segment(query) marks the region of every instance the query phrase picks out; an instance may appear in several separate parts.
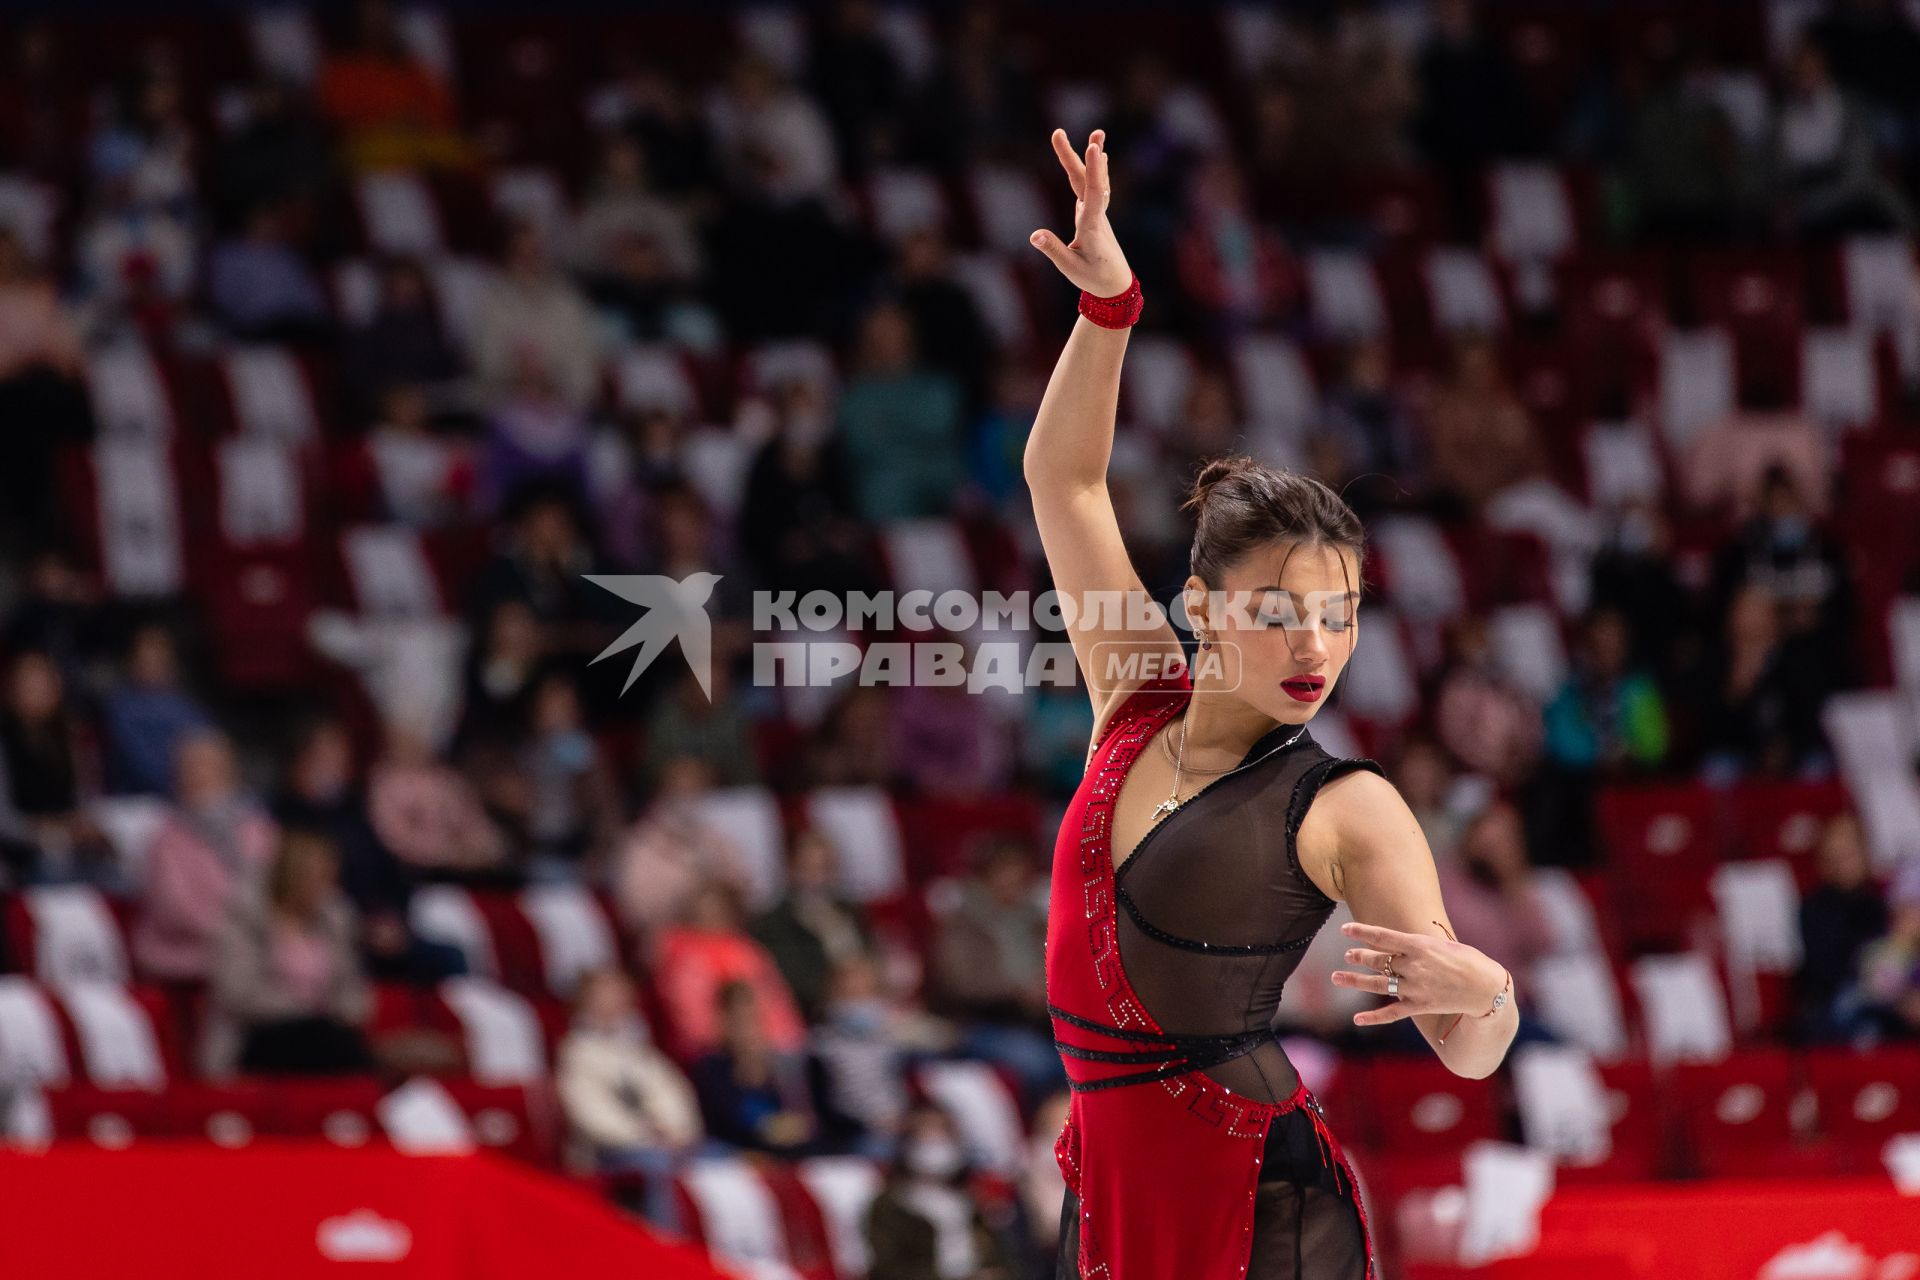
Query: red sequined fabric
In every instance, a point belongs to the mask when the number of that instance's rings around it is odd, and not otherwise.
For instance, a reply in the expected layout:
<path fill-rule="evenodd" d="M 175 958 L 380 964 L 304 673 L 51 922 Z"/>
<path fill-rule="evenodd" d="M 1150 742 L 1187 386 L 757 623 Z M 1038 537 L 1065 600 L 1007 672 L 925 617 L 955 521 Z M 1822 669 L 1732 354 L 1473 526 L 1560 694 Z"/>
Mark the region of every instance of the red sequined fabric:
<path fill-rule="evenodd" d="M 1117 329 L 1131 327 L 1138 319 L 1143 309 L 1143 297 L 1139 280 L 1135 274 L 1126 290 L 1110 298 L 1097 297 L 1084 290 L 1080 294 L 1078 312 L 1102 327 Z"/>

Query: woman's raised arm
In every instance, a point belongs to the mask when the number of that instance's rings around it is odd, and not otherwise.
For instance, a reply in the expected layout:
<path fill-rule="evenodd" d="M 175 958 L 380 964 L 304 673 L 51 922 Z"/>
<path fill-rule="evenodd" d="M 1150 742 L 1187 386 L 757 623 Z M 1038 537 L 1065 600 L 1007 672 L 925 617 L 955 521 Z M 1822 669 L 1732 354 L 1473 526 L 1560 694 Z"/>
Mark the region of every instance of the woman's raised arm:
<path fill-rule="evenodd" d="M 1050 379 L 1024 452 L 1024 471 L 1055 589 L 1072 602 L 1079 615 L 1068 633 L 1095 712 L 1095 741 L 1110 711 L 1140 682 L 1161 672 L 1167 659 L 1182 653 L 1178 638 L 1164 616 L 1143 627 L 1134 616 L 1151 603 L 1125 548 L 1106 482 L 1115 426 L 1121 367 L 1130 329 L 1108 329 L 1079 316 Z M 1064 130 L 1056 129 L 1051 142 L 1076 196 L 1073 241 L 1063 244 L 1050 230 L 1037 230 L 1030 239 L 1073 284 L 1098 298 L 1125 293 L 1134 279 L 1105 215 L 1112 191 L 1102 129 L 1093 131 L 1084 158 L 1075 154 Z"/>

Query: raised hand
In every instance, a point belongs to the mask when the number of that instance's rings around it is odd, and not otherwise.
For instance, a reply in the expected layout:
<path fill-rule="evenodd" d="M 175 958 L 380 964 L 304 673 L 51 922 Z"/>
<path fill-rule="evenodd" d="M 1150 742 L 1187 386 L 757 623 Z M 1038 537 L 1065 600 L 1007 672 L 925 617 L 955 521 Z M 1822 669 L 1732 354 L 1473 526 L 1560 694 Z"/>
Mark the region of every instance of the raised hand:
<path fill-rule="evenodd" d="M 1127 290 L 1133 274 L 1120 250 L 1106 215 L 1111 189 L 1104 130 L 1093 130 L 1084 157 L 1076 154 L 1064 129 L 1056 129 L 1051 136 L 1052 145 L 1076 197 L 1073 241 L 1063 244 L 1055 234 L 1045 229 L 1036 230 L 1029 239 L 1076 286 L 1098 297 L 1112 297 Z"/>

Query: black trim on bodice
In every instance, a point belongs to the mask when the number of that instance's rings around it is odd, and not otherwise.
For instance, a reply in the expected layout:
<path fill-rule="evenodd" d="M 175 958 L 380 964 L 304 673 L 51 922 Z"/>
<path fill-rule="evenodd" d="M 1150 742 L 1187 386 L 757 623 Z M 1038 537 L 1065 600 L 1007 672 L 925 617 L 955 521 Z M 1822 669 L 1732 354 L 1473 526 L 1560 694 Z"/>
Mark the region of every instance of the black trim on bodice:
<path fill-rule="evenodd" d="M 1061 1054 L 1090 1061 L 1117 1063 L 1162 1063 L 1151 1070 L 1087 1081 L 1068 1080 L 1070 1091 L 1083 1092 L 1151 1082 L 1207 1068 L 1250 1053 L 1266 1042 L 1280 1038 L 1273 1029 L 1224 1034 L 1174 1035 L 1137 1028 L 1125 1029 L 1103 1024 L 1071 1013 L 1050 1002 L 1046 1005 L 1049 1014 L 1070 1025 L 1131 1041 L 1156 1045 L 1153 1049 L 1133 1051 L 1095 1050 L 1065 1043 L 1055 1034 L 1054 1045 Z"/>

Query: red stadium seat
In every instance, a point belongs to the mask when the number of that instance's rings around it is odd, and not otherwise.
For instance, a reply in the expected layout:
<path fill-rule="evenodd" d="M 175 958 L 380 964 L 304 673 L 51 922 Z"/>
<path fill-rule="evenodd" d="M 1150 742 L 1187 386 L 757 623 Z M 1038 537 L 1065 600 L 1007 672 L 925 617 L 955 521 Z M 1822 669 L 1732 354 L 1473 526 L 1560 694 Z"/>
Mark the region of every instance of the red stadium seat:
<path fill-rule="evenodd" d="M 1673 1068 L 1669 1093 L 1685 1142 L 1685 1152 L 1695 1171 L 1708 1176 L 1767 1177 L 1805 1177 L 1833 1172 L 1834 1158 L 1831 1148 L 1809 1142 L 1812 1095 L 1804 1089 L 1792 1055 L 1783 1048 L 1740 1050 L 1720 1062 L 1682 1064 Z"/>
<path fill-rule="evenodd" d="M 1708 887 L 1713 868 L 1719 861 L 1722 833 L 1714 794 L 1696 785 L 1607 788 L 1596 801 L 1597 818 L 1617 901 L 1624 908 L 1622 924 L 1629 947 L 1683 947 L 1692 918 L 1710 906 Z"/>
<path fill-rule="evenodd" d="M 384 1140 L 376 1109 L 385 1091 L 378 1080 L 368 1077 L 277 1080 L 270 1088 L 271 1104 L 263 1131 L 276 1136 L 323 1139 L 341 1147 L 357 1147 Z"/>
<path fill-rule="evenodd" d="M 1733 819 L 1732 856 L 1743 858 L 1783 858 L 1793 867 L 1796 882 L 1804 894 L 1817 880 L 1815 854 L 1825 821 L 1849 808 L 1850 800 L 1845 785 L 1837 780 L 1806 782 L 1784 780 L 1743 784 L 1735 789 L 1730 807 Z"/>
<path fill-rule="evenodd" d="M 1882 1170 L 1882 1147 L 1895 1135 L 1920 1131 L 1920 1048 L 1904 1045 L 1885 1045 L 1864 1053 L 1842 1048 L 1819 1048 L 1808 1053 L 1808 1073 L 1818 1105 L 1820 1128 L 1838 1144 L 1840 1165 L 1848 1173 L 1869 1174 Z"/>
<path fill-rule="evenodd" d="M 1342 1082 L 1346 1090 L 1373 1100 L 1378 1148 L 1399 1157 L 1452 1157 L 1475 1141 L 1504 1139 L 1502 1085 L 1494 1078 L 1475 1080 L 1458 1076 L 1437 1060 L 1424 1056 L 1384 1055 L 1367 1061 L 1363 1072 Z"/>
<path fill-rule="evenodd" d="M 169 1129 L 167 1094 L 137 1090 L 102 1090 L 89 1085 L 73 1085 L 44 1092 L 55 1140 L 82 1141 L 110 1149 L 124 1148 L 139 1139 L 164 1135 Z"/>

